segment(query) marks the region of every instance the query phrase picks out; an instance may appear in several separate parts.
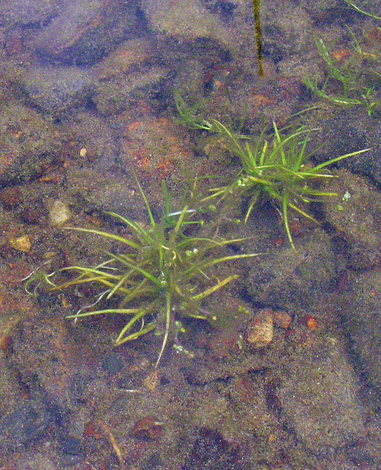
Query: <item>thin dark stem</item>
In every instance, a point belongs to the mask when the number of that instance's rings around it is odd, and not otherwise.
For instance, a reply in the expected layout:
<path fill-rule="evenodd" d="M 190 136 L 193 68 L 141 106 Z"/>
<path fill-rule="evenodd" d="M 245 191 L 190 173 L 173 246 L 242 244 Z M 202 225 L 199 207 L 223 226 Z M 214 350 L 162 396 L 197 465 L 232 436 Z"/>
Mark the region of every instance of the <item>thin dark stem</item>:
<path fill-rule="evenodd" d="M 253 6 L 255 23 L 256 39 L 257 50 L 258 66 L 258 72 L 260 77 L 264 76 L 263 75 L 263 69 L 262 46 L 262 42 L 260 16 L 260 0 L 253 0 Z"/>

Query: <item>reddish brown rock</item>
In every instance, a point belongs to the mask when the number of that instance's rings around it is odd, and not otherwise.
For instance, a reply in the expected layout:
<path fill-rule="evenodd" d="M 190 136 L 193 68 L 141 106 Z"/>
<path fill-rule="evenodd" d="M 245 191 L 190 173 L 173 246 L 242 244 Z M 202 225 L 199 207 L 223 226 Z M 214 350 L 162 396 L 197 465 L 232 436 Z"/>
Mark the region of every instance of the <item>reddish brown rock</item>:
<path fill-rule="evenodd" d="M 133 166 L 140 181 L 152 182 L 161 185 L 161 181 L 175 170 L 186 167 L 188 170 L 194 166 L 191 161 L 193 155 L 184 143 L 183 130 L 166 119 L 162 118 L 160 119 L 148 119 L 137 121 L 127 125 L 121 147 L 120 158 L 126 168 Z"/>

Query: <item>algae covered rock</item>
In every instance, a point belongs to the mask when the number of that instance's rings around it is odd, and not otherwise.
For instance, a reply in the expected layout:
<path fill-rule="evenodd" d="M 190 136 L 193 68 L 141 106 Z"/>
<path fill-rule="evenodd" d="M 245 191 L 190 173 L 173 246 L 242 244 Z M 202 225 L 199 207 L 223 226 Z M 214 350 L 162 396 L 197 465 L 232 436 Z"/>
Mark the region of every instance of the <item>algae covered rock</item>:
<path fill-rule="evenodd" d="M 325 189 L 338 194 L 338 198 L 330 198 L 325 201 L 324 208 L 326 220 L 335 228 L 339 235 L 347 244 L 347 254 L 352 268 L 359 269 L 368 269 L 378 263 L 381 255 L 381 195 L 374 185 L 369 183 L 367 179 L 361 176 L 355 175 L 345 170 L 341 170 L 336 174 L 337 178 L 331 179 Z"/>
<path fill-rule="evenodd" d="M 65 5 L 60 12 L 44 29 L 37 40 L 37 51 L 45 61 L 82 64 L 95 63 L 106 53 L 110 51 L 129 34 L 134 30 L 135 22 L 136 2 L 120 0 L 97 0 L 93 1 L 83 0 L 74 0 Z"/>
<path fill-rule="evenodd" d="M 321 230 L 317 229 L 300 240 L 296 245 L 296 253 L 292 248 L 287 246 L 282 250 L 277 250 L 265 256 L 258 257 L 253 264 L 246 281 L 247 290 L 255 301 L 285 308 L 305 305 L 306 299 L 310 301 L 323 292 L 331 290 L 336 276 L 336 260 L 330 245 L 329 237 Z"/>
<path fill-rule="evenodd" d="M 128 124 L 124 127 L 119 157 L 122 165 L 127 171 L 131 171 L 132 165 L 140 181 L 151 184 L 151 192 L 155 192 L 152 187 L 156 188 L 156 194 L 160 194 L 160 186 L 163 179 L 167 177 L 173 178 L 178 174 L 181 169 L 191 174 L 191 169 L 194 165 L 193 154 L 186 145 L 186 135 L 180 126 L 165 118 L 154 119 L 150 118 L 146 118 Z"/>
<path fill-rule="evenodd" d="M 107 119 L 96 115 L 92 112 L 87 110 L 76 113 L 75 119 L 65 122 L 64 127 L 64 132 L 68 137 L 70 144 L 70 154 L 72 158 L 76 157 L 76 160 L 82 167 L 85 162 L 97 167 L 108 168 L 115 164 L 118 152 L 118 144 L 115 133 Z"/>
<path fill-rule="evenodd" d="M 168 36 L 189 41 L 202 38 L 215 40 L 221 45 L 226 47 L 232 44 L 227 30 L 218 17 L 212 14 L 205 8 L 200 0 L 178 0 L 174 2 L 171 0 L 163 0 L 159 2 L 156 0 L 142 0 L 141 5 L 147 17 L 153 26 L 154 29 Z"/>
<path fill-rule="evenodd" d="M 336 338 L 325 336 L 299 346 L 294 354 L 283 363 L 281 381 L 278 394 L 283 416 L 288 426 L 292 428 L 304 446 L 316 453 L 323 454 L 352 443 L 364 434 L 364 423 L 360 405 L 356 396 L 358 389 L 352 367 L 346 358 L 345 354 Z"/>
<path fill-rule="evenodd" d="M 61 146 L 60 138 L 51 120 L 42 118 L 37 112 L 20 104 L 11 104 L 0 107 L 0 137 L 2 144 L 0 150 L 0 181 L 4 183 L 13 180 L 24 180 L 40 174 L 44 168 L 58 157 Z"/>
<path fill-rule="evenodd" d="M 124 111 L 130 112 L 140 104 L 155 97 L 167 79 L 170 70 L 160 65 L 160 52 L 155 48 L 154 41 L 147 38 L 135 38 L 123 42 L 106 57 L 93 67 L 91 71 L 94 78 L 92 100 L 96 106 L 98 112 L 106 117 Z"/>
<path fill-rule="evenodd" d="M 51 114 L 57 114 L 67 109 L 84 103 L 89 94 L 91 79 L 90 75 L 85 69 L 78 67 L 36 67 L 29 69 L 21 80 L 22 84 L 31 104 Z"/>
<path fill-rule="evenodd" d="M 15 25 L 22 26 L 41 23 L 54 15 L 58 7 L 61 2 L 58 0 L 11 0 L 13 1 L 5 0 L 0 0 L 0 24 L 2 25 L 14 27 Z"/>
<path fill-rule="evenodd" d="M 266 34 L 263 35 L 263 51 L 276 63 L 280 62 L 287 57 L 300 53 L 306 50 L 310 50 L 313 44 L 312 23 L 305 9 L 301 6 L 286 2 L 283 2 L 281 8 L 277 3 L 272 4 L 269 2 L 263 2 L 263 9 L 262 18 L 263 24 L 266 24 Z M 298 17 L 298 21 L 294 20 Z"/>
<path fill-rule="evenodd" d="M 141 67 L 136 71 L 127 72 L 108 79 L 99 81 L 95 84 L 93 100 L 99 113 L 105 116 L 122 112 L 124 110 L 136 107 L 138 102 L 147 99 L 147 95 L 155 94 L 154 90 L 159 89 L 166 79 L 169 73 L 168 69 L 156 66 L 150 67 Z"/>
<path fill-rule="evenodd" d="M 380 389 L 381 387 L 381 338 L 380 334 L 381 326 L 381 302 L 379 294 L 381 290 L 381 272 L 378 270 L 370 272 L 366 272 L 359 274 L 352 274 L 352 285 L 344 295 L 341 303 L 339 307 L 343 323 L 351 339 L 354 352 L 358 355 L 361 365 L 361 373 L 369 380 L 371 384 Z"/>

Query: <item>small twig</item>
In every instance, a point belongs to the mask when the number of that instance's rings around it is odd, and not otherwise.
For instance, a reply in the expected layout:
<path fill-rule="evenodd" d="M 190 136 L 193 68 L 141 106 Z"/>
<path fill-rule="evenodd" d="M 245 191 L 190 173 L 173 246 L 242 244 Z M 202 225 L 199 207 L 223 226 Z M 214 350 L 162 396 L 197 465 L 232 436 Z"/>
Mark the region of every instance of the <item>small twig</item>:
<path fill-rule="evenodd" d="M 98 423 L 101 428 L 107 436 L 109 440 L 118 459 L 121 470 L 126 470 L 126 468 L 123 456 L 119 446 L 109 426 L 102 422 L 102 421 L 98 420 Z"/>

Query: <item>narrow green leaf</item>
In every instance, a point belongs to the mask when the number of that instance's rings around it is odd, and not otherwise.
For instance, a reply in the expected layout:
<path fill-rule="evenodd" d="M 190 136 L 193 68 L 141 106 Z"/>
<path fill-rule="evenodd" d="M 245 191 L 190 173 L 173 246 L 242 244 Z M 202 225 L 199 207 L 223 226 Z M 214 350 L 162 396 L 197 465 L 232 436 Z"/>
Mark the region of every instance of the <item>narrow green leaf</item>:
<path fill-rule="evenodd" d="M 63 227 L 63 229 L 67 230 L 71 230 L 93 234 L 98 235 L 105 238 L 117 241 L 123 244 L 125 244 L 135 249 L 139 250 L 142 246 L 126 238 L 112 233 L 90 229 L 81 228 L 73 227 Z"/>
<path fill-rule="evenodd" d="M 125 335 L 131 328 L 134 324 L 148 313 L 146 309 L 142 309 L 136 313 L 132 319 L 126 324 L 119 334 L 116 340 L 115 341 L 115 345 L 119 345 L 129 340 L 130 339 L 124 337 Z"/>
<path fill-rule="evenodd" d="M 169 333 L 171 320 L 171 314 L 172 300 L 171 293 L 168 291 L 166 294 L 166 308 L 165 315 L 166 321 L 164 337 L 162 343 L 162 344 L 157 360 L 155 364 L 155 370 L 158 366 L 160 361 L 168 340 Z"/>
<path fill-rule="evenodd" d="M 289 204 L 287 195 L 283 197 L 282 206 L 282 210 L 284 222 L 285 229 L 291 246 L 294 251 L 296 251 L 293 241 L 289 225 L 288 218 L 288 208 Z"/>
<path fill-rule="evenodd" d="M 192 297 L 192 299 L 198 301 L 203 299 L 207 297 L 235 279 L 236 279 L 240 276 L 237 275 L 232 275 L 219 282 L 215 285 Z"/>
<path fill-rule="evenodd" d="M 120 337 L 120 335 L 114 343 L 115 346 L 119 346 L 124 343 L 130 341 L 135 340 L 140 337 L 146 334 L 155 329 L 156 325 L 155 322 L 151 322 L 144 328 L 143 328 L 136 332 L 131 334 L 131 335 L 123 337 Z"/>
<path fill-rule="evenodd" d="M 350 157 L 359 155 L 363 153 L 367 152 L 371 150 L 371 148 L 367 148 L 362 150 L 349 153 L 324 162 L 320 164 L 313 168 L 314 171 L 318 171 L 323 168 L 337 162 Z"/>
<path fill-rule="evenodd" d="M 92 311 L 80 313 L 79 314 L 67 315 L 66 318 L 71 319 L 79 318 L 97 315 L 110 314 L 135 314 L 141 310 L 138 308 L 123 309 L 119 309 L 115 308 L 116 309 L 107 309 Z"/>

